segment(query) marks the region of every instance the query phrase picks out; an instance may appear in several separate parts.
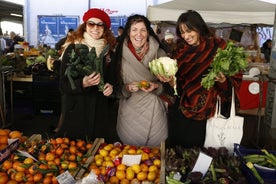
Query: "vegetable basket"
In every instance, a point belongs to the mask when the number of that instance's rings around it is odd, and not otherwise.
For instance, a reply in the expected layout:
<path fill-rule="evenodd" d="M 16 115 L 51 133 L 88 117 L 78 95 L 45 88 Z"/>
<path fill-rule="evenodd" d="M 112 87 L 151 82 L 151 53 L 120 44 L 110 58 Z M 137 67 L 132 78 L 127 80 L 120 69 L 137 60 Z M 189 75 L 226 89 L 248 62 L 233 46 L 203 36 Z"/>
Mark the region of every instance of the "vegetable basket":
<path fill-rule="evenodd" d="M 244 173 L 247 179 L 249 184 L 258 184 L 260 183 L 254 175 L 252 171 L 247 167 L 246 162 L 243 158 L 243 156 L 255 154 L 263 155 L 264 154 L 261 150 L 255 149 L 249 149 L 242 146 L 238 144 L 235 144 L 234 147 L 234 152 L 237 156 L 241 158 L 242 170 Z M 271 168 L 259 166 L 256 166 L 255 168 L 263 180 L 265 184 L 276 184 L 276 170 Z M 270 154 L 276 155 L 276 151 L 269 151 Z"/>

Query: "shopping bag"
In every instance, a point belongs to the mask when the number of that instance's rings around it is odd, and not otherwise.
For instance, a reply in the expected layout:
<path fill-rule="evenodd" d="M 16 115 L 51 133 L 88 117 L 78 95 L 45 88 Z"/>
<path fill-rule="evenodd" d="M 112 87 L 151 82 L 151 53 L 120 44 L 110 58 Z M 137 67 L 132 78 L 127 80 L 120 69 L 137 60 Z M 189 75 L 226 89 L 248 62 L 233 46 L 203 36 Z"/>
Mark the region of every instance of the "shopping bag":
<path fill-rule="evenodd" d="M 235 110 L 235 96 L 233 88 L 232 91 L 232 96 L 231 107 L 230 116 L 229 118 L 225 118 L 220 112 L 220 108 L 221 104 L 219 96 L 216 105 L 216 109 L 214 117 L 211 118 L 207 120 L 206 127 L 206 135 L 205 140 L 204 147 L 215 147 L 213 148 L 225 147 L 230 151 L 228 152 L 233 152 L 234 147 L 234 143 L 240 144 L 243 134 L 243 130 L 244 118 L 240 116 L 237 116 Z"/>

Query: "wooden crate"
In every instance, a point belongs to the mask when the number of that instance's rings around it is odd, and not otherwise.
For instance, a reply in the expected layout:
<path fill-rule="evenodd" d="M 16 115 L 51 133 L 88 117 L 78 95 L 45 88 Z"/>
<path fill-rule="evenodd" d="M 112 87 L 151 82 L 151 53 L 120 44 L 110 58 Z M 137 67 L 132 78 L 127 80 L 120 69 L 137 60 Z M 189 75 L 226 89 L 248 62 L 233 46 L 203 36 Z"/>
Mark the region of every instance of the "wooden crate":
<path fill-rule="evenodd" d="M 99 148 L 102 143 L 104 143 L 104 139 L 102 138 L 96 138 L 93 142 L 93 146 L 89 149 L 87 153 L 92 155 L 87 159 L 87 160 L 83 166 L 76 171 L 73 175 L 73 176 L 76 180 L 80 180 L 84 175 L 90 165 L 93 161 L 95 155 Z"/>

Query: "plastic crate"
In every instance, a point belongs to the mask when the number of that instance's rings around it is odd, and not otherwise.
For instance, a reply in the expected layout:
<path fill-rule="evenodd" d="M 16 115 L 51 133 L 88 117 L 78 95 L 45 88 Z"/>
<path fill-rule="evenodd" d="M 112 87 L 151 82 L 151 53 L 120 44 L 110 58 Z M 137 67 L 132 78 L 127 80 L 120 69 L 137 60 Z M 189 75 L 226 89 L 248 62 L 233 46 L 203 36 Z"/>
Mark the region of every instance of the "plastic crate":
<path fill-rule="evenodd" d="M 238 144 L 235 144 L 234 147 L 234 153 L 241 158 L 242 170 L 244 173 L 248 181 L 248 183 L 253 184 L 259 184 L 258 180 L 257 179 L 253 174 L 250 169 L 246 166 L 246 163 L 244 159 L 243 160 L 243 156 L 253 154 L 262 154 L 264 153 L 260 150 L 254 149 L 249 149 L 242 146 Z M 276 184 L 276 170 L 272 170 L 271 168 L 261 167 L 263 168 L 256 167 L 256 169 L 266 184 Z M 276 151 L 268 151 L 271 153 L 275 155 L 276 155 Z"/>

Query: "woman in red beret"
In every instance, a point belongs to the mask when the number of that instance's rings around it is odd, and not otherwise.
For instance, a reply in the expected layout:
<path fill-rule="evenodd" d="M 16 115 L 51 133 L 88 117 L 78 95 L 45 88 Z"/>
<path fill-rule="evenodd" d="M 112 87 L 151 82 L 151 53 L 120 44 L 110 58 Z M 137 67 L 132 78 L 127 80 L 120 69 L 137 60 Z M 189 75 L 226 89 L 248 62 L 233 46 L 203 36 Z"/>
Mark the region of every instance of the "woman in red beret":
<path fill-rule="evenodd" d="M 111 24 L 109 16 L 103 11 L 94 7 L 83 14 L 83 22 L 67 39 L 63 46 L 64 50 L 62 54 L 60 76 L 60 88 L 62 95 L 62 108 L 63 122 L 61 127 L 56 136 L 67 136 L 74 139 L 87 138 L 93 139 L 97 137 L 102 137 L 109 141 L 115 141 L 116 139 L 115 123 L 116 117 L 114 106 L 115 102 L 113 86 L 114 73 L 112 69 L 112 63 L 113 53 L 116 43 L 116 39 L 113 35 L 110 29 Z"/>

